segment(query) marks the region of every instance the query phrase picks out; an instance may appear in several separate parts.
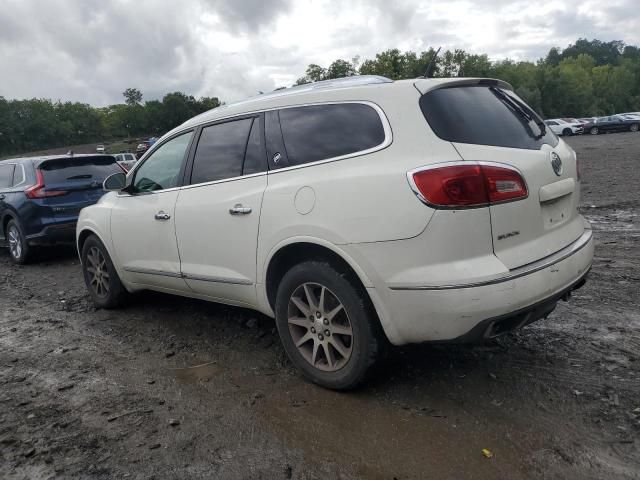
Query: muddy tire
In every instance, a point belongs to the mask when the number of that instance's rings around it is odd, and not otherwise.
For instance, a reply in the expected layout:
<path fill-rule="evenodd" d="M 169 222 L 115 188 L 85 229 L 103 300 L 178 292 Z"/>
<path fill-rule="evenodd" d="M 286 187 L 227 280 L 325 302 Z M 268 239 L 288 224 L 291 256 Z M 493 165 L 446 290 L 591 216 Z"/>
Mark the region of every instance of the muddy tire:
<path fill-rule="evenodd" d="M 5 231 L 5 238 L 9 248 L 10 258 L 13 263 L 21 265 L 28 263 L 29 259 L 30 259 L 31 249 L 27 241 L 20 224 L 17 220 L 13 219 L 8 222 Z"/>
<path fill-rule="evenodd" d="M 105 246 L 102 243 L 95 235 L 91 235 L 84 243 L 81 254 L 83 275 L 89 293 L 96 307 L 106 309 L 111 309 L 119 307 L 125 300 L 127 293 L 121 282 Z"/>
<path fill-rule="evenodd" d="M 380 356 L 386 342 L 377 318 L 362 288 L 347 274 L 325 261 L 306 261 L 291 268 L 284 276 L 278 288 L 276 299 L 276 325 L 286 352 L 293 363 L 307 379 L 328 389 L 347 390 L 356 387 L 365 379 Z"/>

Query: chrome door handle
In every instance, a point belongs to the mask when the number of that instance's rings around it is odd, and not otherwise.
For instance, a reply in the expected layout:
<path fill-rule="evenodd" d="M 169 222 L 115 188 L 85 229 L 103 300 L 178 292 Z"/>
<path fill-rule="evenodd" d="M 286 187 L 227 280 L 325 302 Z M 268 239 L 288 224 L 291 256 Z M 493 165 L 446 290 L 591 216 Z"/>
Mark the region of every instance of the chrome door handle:
<path fill-rule="evenodd" d="M 241 204 L 236 204 L 233 208 L 229 209 L 229 213 L 232 215 L 243 215 L 250 214 L 252 211 L 251 207 L 245 207 Z"/>
<path fill-rule="evenodd" d="M 157 213 L 156 213 L 154 218 L 157 220 L 162 220 L 160 221 L 168 220 L 172 217 L 171 216 L 163 211 L 162 210 Z"/>

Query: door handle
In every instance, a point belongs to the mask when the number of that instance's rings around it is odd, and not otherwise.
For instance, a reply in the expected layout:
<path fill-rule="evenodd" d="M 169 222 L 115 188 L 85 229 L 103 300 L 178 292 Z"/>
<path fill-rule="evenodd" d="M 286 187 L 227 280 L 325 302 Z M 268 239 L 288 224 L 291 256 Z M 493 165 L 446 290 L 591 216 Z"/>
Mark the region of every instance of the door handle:
<path fill-rule="evenodd" d="M 162 210 L 157 213 L 156 213 L 154 218 L 157 220 L 162 220 L 160 221 L 168 220 L 172 217 L 171 216 L 163 211 Z"/>
<path fill-rule="evenodd" d="M 243 215 L 250 214 L 252 211 L 251 207 L 245 207 L 241 204 L 236 204 L 233 208 L 229 209 L 229 213 L 232 215 Z"/>

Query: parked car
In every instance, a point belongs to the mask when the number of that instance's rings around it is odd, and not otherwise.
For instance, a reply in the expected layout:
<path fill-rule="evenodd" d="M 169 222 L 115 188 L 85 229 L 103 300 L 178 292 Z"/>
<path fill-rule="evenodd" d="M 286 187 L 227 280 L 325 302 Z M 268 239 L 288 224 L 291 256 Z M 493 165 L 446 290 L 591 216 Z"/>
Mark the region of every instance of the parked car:
<path fill-rule="evenodd" d="M 136 155 L 138 159 L 149 149 L 151 145 L 148 141 L 145 141 L 138 144 L 136 150 Z"/>
<path fill-rule="evenodd" d="M 129 171 L 133 165 L 137 162 L 137 158 L 133 153 L 123 152 L 124 153 L 115 154 L 114 156 L 119 165 L 126 171 Z"/>
<path fill-rule="evenodd" d="M 587 117 L 585 118 L 581 118 L 577 120 L 583 125 L 583 130 L 585 124 L 593 123 L 595 121 L 596 117 Z"/>
<path fill-rule="evenodd" d="M 98 144 L 96 147 L 96 152 L 99 153 L 105 153 L 105 146 L 102 144 Z"/>
<path fill-rule="evenodd" d="M 548 315 L 559 300 L 583 284 L 594 255 L 591 227 L 578 212 L 580 187 L 576 155 L 503 81 L 471 79 L 419 79 L 399 81 L 365 76 L 295 87 L 215 109 L 190 120 L 163 136 L 128 174 L 114 174 L 104 182 L 109 193 L 99 203 L 82 210 L 76 233 L 85 282 L 96 307 L 114 308 L 123 302 L 126 292 L 148 289 L 250 308 L 274 317 L 283 346 L 293 363 L 312 381 L 335 390 L 355 387 L 364 377 L 389 342 L 396 345 L 421 342 L 463 342 L 489 339 Z"/>
<path fill-rule="evenodd" d="M 78 215 L 81 209 L 98 201 L 104 193 L 102 186 L 104 179 L 114 173 L 123 171 L 112 156 L 94 154 L 70 156 L 63 155 L 13 159 L 0 162 L 0 245 L 8 246 L 11 260 L 20 265 L 28 260 L 33 247 L 44 244 L 67 242 L 73 243 Z"/>
<path fill-rule="evenodd" d="M 592 123 L 585 124 L 583 127 L 585 132 L 588 132 L 593 135 L 602 133 L 628 131 L 637 132 L 640 127 L 640 121 L 634 118 L 628 119 L 622 117 L 618 115 L 611 116 L 601 117 L 595 119 Z"/>
<path fill-rule="evenodd" d="M 577 122 L 573 123 L 566 121 L 563 119 L 549 119 L 544 122 L 555 134 L 564 136 L 577 135 L 583 133 L 583 127 L 581 123 Z"/>

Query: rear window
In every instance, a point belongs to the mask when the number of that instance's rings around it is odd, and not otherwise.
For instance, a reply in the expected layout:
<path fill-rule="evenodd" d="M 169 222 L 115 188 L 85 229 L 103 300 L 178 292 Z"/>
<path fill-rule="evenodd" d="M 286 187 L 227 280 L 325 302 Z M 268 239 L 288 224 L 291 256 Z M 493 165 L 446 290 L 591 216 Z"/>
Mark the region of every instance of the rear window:
<path fill-rule="evenodd" d="M 45 182 L 49 184 L 62 183 L 77 180 L 89 180 L 102 182 L 105 178 L 114 173 L 122 173 L 123 170 L 117 164 L 114 157 L 110 156 L 105 156 L 101 157 L 74 157 L 52 160 L 48 160 L 40 164 L 38 168 L 42 171 Z"/>
<path fill-rule="evenodd" d="M 379 115 L 373 107 L 363 104 L 350 103 L 344 104 L 315 105 L 282 109 L 278 112 L 289 166 L 298 165 L 341 156 L 374 148 L 384 142 L 385 132 Z"/>
<path fill-rule="evenodd" d="M 519 108 L 519 103 L 525 103 L 512 92 L 495 87 L 479 86 L 464 86 L 438 89 L 428 92 L 421 97 L 420 104 L 422 112 L 435 134 L 442 139 L 453 142 L 514 148 L 538 150 L 544 143 L 556 147 L 558 139 L 549 127 L 544 134 L 537 122 L 543 122 L 526 104 L 524 109 Z M 527 119 L 527 115 L 534 118 Z"/>

